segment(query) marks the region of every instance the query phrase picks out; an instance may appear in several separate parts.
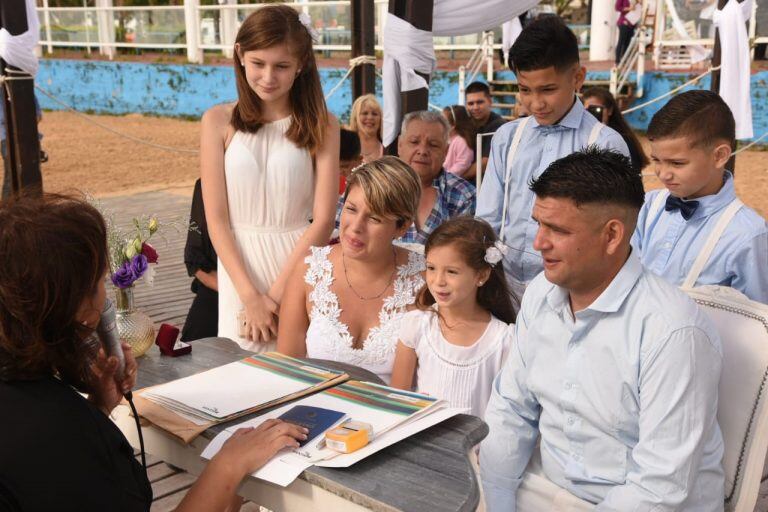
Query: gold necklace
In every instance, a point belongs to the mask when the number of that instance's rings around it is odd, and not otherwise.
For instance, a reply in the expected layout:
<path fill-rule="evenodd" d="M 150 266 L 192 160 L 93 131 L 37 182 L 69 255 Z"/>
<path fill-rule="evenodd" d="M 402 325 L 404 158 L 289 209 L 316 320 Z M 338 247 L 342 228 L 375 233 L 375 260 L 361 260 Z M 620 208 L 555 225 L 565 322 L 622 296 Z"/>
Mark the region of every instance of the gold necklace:
<path fill-rule="evenodd" d="M 349 287 L 358 299 L 365 301 L 379 299 L 387 290 L 392 284 L 397 270 L 396 255 L 395 249 L 393 246 L 393 261 L 394 267 L 390 277 L 389 281 L 383 290 L 378 294 L 374 296 L 370 297 L 364 297 L 357 292 L 352 285 L 348 276 L 344 253 L 342 250 L 342 261 L 345 279 Z"/>

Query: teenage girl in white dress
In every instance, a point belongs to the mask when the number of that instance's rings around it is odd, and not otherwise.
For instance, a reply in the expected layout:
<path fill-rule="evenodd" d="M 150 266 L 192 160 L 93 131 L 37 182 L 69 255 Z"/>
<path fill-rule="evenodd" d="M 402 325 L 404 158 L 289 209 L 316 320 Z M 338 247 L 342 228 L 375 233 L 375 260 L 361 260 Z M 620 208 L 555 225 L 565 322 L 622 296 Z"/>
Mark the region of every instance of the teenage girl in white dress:
<path fill-rule="evenodd" d="M 207 111 L 202 118 L 201 151 L 201 168 L 203 195 L 210 236 L 219 259 L 219 335 L 233 339 L 246 349 L 260 351 L 273 349 L 278 327 L 278 313 L 289 273 L 310 247 L 327 243 L 333 228 L 338 182 L 339 126 L 335 118 L 327 112 L 313 52 L 308 18 L 288 6 L 266 6 L 253 13 L 244 21 L 236 37 L 234 62 L 238 99 L 236 103 L 216 106 Z"/>
<path fill-rule="evenodd" d="M 414 387 L 420 392 L 446 400 L 453 406 L 467 408 L 469 413 L 482 418 L 490 396 L 492 383 L 501 368 L 511 344 L 511 325 L 515 317 L 502 266 L 503 245 L 497 244 L 494 230 L 484 221 L 469 217 L 456 217 L 444 223 L 431 233 L 425 245 L 426 267 L 426 286 L 418 296 L 416 309 L 406 314 L 402 320 L 392 377 L 392 386 L 407 389 Z"/>

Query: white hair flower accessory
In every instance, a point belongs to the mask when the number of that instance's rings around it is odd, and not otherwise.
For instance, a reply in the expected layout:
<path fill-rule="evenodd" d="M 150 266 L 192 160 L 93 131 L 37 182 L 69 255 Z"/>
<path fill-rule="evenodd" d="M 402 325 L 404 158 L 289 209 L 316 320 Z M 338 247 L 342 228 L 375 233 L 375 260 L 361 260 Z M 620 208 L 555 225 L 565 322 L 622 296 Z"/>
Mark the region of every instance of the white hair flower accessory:
<path fill-rule="evenodd" d="M 309 33 L 314 44 L 318 44 L 320 41 L 320 36 L 319 34 L 312 25 L 312 21 L 310 15 L 305 12 L 301 12 L 298 16 L 299 21 L 306 28 Z"/>
<path fill-rule="evenodd" d="M 503 242 L 497 240 L 494 244 L 488 247 L 485 254 L 484 259 L 490 266 L 495 267 L 503 258 L 507 254 L 508 250 L 507 246 L 502 243 Z"/>

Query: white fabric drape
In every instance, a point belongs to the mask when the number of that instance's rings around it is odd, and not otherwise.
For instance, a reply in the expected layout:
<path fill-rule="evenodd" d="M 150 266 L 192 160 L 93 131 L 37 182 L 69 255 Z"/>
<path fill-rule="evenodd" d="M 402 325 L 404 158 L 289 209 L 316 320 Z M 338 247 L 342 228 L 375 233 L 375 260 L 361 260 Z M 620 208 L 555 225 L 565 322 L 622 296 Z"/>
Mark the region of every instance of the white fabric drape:
<path fill-rule="evenodd" d="M 433 32 L 435 36 L 454 36 L 474 33 L 495 28 L 539 4 L 539 0 L 434 0 L 433 17 Z"/>
<path fill-rule="evenodd" d="M 722 10 L 716 10 L 712 20 L 717 25 L 721 48 L 720 95 L 730 108 L 733 113 L 736 123 L 736 139 L 748 139 L 753 137 L 750 83 L 751 79 L 750 66 L 750 53 L 749 38 L 746 26 L 752 11 L 752 0 L 744 0 L 741 4 L 736 0 L 729 0 Z"/>
<path fill-rule="evenodd" d="M 433 72 L 436 66 L 432 37 L 471 34 L 494 28 L 526 11 L 539 3 L 539 0 L 484 0 L 480 3 L 476 0 L 434 0 L 432 32 L 417 29 L 407 22 L 391 14 L 387 18 L 383 33 L 384 60 L 383 73 L 383 93 L 384 109 L 383 142 L 386 147 L 393 142 L 397 136 L 399 129 L 398 123 L 401 116 L 400 93 L 428 87 L 427 82 L 416 74 L 417 71 L 429 75 Z"/>
<path fill-rule="evenodd" d="M 26 0 L 26 7 L 28 30 L 22 34 L 12 35 L 4 28 L 0 30 L 0 56 L 5 62 L 22 70 L 34 76 L 38 69 L 38 60 L 34 52 L 35 48 L 39 41 L 39 21 L 35 6 L 35 0 Z"/>
<path fill-rule="evenodd" d="M 685 25 L 679 16 L 672 0 L 666 0 L 666 7 L 668 12 L 672 19 L 674 29 L 677 32 L 681 39 L 690 39 L 691 35 L 686 30 Z M 707 58 L 709 52 L 703 47 L 699 45 L 687 45 L 688 49 L 693 63 L 700 62 Z"/>
<path fill-rule="evenodd" d="M 398 124 L 401 117 L 401 111 L 400 92 L 415 90 L 429 87 L 427 81 L 416 73 L 419 72 L 428 76 L 436 69 L 436 59 L 433 47 L 432 33 L 427 31 L 419 30 L 409 23 L 390 13 L 384 26 L 383 93 L 384 108 L 383 125 L 383 142 L 385 147 L 394 142 L 399 130 Z"/>
<path fill-rule="evenodd" d="M 502 49 L 504 57 L 504 64 L 508 63 L 509 52 L 512 46 L 523 29 L 519 17 L 515 17 L 510 21 L 504 23 L 502 27 Z"/>

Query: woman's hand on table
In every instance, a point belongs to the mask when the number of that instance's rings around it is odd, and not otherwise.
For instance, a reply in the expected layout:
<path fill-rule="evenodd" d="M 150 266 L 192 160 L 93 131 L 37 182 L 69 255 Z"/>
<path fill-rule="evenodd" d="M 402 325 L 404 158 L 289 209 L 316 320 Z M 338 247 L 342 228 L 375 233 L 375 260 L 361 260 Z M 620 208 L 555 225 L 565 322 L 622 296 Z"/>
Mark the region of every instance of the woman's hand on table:
<path fill-rule="evenodd" d="M 243 476 L 251 473 L 262 467 L 268 461 L 279 451 L 286 447 L 299 448 L 299 442 L 306 439 L 308 430 L 303 427 L 276 419 L 271 419 L 264 422 L 257 427 L 242 428 L 237 430 L 233 435 L 224 445 L 216 457 L 225 460 L 240 472 Z"/>
<path fill-rule="evenodd" d="M 122 342 L 121 346 L 124 355 L 125 365 L 122 376 L 118 377 L 118 366 L 119 362 L 116 356 L 107 356 L 103 348 L 100 348 L 96 358 L 91 365 L 92 383 L 93 390 L 88 399 L 108 415 L 120 402 L 125 394 L 131 390 L 136 383 L 137 371 L 137 364 L 129 344 Z"/>
<path fill-rule="evenodd" d="M 278 320 L 277 316 L 279 309 L 278 304 L 271 298 L 267 294 L 258 295 L 258 296 L 245 304 L 245 330 L 252 341 L 265 343 L 275 339 L 278 331 Z"/>

